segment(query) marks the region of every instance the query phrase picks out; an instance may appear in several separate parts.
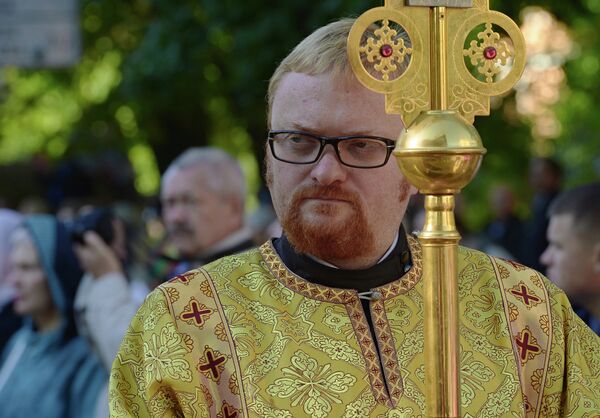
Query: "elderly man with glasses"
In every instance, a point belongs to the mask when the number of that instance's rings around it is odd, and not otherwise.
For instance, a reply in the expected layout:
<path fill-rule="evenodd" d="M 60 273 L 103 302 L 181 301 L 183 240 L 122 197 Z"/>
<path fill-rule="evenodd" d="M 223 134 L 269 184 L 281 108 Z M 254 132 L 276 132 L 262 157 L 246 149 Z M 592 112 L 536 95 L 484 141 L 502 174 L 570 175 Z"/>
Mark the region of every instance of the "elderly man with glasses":
<path fill-rule="evenodd" d="M 269 125 L 266 178 L 284 235 L 240 255 L 226 257 L 183 275 L 155 290 L 135 317 L 113 366 L 111 386 L 111 416 L 307 417 L 418 417 L 424 415 L 423 294 L 420 245 L 402 229 L 402 220 L 413 189 L 389 156 L 402 127 L 399 116 L 386 114 L 383 97 L 361 86 L 350 70 L 346 55 L 346 39 L 353 21 L 342 20 L 315 31 L 282 61 L 269 85 Z M 564 295 L 536 272 L 516 263 L 496 259 L 461 247 L 458 258 L 461 325 L 461 400 L 464 417 L 592 416 L 599 411 L 600 369 L 600 342 L 572 312 Z"/>

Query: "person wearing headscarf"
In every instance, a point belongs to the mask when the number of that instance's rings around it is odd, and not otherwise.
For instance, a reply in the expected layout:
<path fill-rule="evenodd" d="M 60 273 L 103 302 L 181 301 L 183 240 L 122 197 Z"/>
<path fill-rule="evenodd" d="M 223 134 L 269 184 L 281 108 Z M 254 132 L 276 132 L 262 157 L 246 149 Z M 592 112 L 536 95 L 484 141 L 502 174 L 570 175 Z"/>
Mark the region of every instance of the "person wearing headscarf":
<path fill-rule="evenodd" d="M 21 326 L 21 318 L 14 313 L 11 302 L 13 298 L 14 290 L 11 285 L 7 282 L 8 268 L 9 239 L 16 226 L 20 223 L 22 218 L 19 213 L 8 209 L 0 209 L 0 353 L 2 352 L 8 340 Z"/>
<path fill-rule="evenodd" d="M 11 237 L 12 247 L 9 254 L 10 272 L 7 279 L 15 290 L 13 309 L 24 319 L 24 325 L 9 341 L 0 361 L 0 393 L 1 417 L 6 418 L 28 417 L 49 418 L 77 418 L 93 416 L 96 409 L 100 391 L 107 379 L 107 374 L 83 338 L 77 335 L 73 311 L 73 302 L 82 274 L 73 251 L 67 228 L 53 217 L 48 215 L 33 215 L 26 219 Z"/>

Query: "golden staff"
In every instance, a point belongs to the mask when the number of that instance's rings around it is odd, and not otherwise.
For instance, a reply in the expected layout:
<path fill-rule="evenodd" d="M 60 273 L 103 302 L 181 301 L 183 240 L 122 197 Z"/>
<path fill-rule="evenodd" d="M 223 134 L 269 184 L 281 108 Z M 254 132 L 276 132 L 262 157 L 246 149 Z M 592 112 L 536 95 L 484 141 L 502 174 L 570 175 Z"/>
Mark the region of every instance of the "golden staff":
<path fill-rule="evenodd" d="M 394 153 L 405 177 L 425 195 L 425 223 L 419 237 L 423 252 L 423 277 L 424 283 L 426 400 L 428 417 L 460 417 L 459 332 L 457 277 L 457 252 L 460 236 L 456 229 L 454 217 L 454 196 L 475 177 L 485 151 L 480 138 L 472 124 L 476 115 L 489 115 L 490 97 L 507 91 L 519 80 L 525 65 L 525 50 L 523 37 L 517 25 L 507 16 L 489 9 L 488 0 L 385 0 L 384 6 L 369 10 L 360 16 L 353 25 L 348 40 L 349 59 L 355 75 L 368 88 L 385 94 L 386 112 L 400 114 L 407 129 L 400 135 Z M 512 40 L 512 48 L 506 40 Z"/>

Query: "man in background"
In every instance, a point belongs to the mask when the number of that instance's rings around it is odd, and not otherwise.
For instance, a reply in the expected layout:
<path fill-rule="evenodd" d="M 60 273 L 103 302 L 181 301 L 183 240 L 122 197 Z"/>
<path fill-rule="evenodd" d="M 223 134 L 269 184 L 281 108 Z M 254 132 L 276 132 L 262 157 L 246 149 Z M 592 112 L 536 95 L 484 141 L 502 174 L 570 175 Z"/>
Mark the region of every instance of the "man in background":
<path fill-rule="evenodd" d="M 175 258 L 176 264 L 165 279 L 169 278 L 224 256 L 242 251 L 253 246 L 251 230 L 245 225 L 246 182 L 238 161 L 221 149 L 210 147 L 195 147 L 187 150 L 174 160 L 163 175 L 160 196 L 163 220 L 167 231 L 167 240 L 176 250 Z"/>
<path fill-rule="evenodd" d="M 559 195 L 550 207 L 549 212 L 550 219 L 547 235 L 549 244 L 539 260 L 547 267 L 547 276 L 567 294 L 574 306 L 576 313 L 600 336 L 600 181 L 572 189 Z"/>
<path fill-rule="evenodd" d="M 524 230 L 524 238 L 522 242 L 521 255 L 520 261 L 524 264 L 541 272 L 545 273 L 544 265 L 540 263 L 540 256 L 547 246 L 548 242 L 546 238 L 546 233 L 548 226 L 547 212 L 553 200 L 560 192 L 562 177 L 562 168 L 557 161 L 550 158 L 536 158 L 531 161 L 529 169 L 529 183 L 534 192 L 533 199 L 531 203 L 531 212 L 529 220 L 525 223 Z"/>

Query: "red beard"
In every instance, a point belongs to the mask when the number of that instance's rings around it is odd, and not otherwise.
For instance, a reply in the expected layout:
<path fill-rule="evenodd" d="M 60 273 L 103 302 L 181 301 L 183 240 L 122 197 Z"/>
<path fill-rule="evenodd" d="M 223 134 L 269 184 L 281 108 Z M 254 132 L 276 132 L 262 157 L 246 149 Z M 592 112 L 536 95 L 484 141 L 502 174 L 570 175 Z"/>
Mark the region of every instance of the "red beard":
<path fill-rule="evenodd" d="M 298 189 L 293 193 L 289 207 L 280 217 L 281 226 L 289 241 L 297 252 L 309 254 L 326 261 L 346 260 L 361 257 L 372 252 L 376 245 L 374 233 L 369 227 L 365 213 L 359 198 L 356 194 L 344 190 L 338 186 L 330 186 L 310 185 Z M 352 207 L 352 213 L 346 224 L 329 223 L 325 226 L 312 224 L 303 217 L 301 206 L 304 200 L 312 197 L 323 197 L 347 201 Z M 410 190 L 410 184 L 404 179 L 400 184 L 398 199 L 402 202 L 409 198 Z M 334 216 L 337 209 L 331 205 L 323 204 L 315 208 L 320 214 Z M 270 169 L 270 161 L 266 158 L 266 164 L 265 178 L 268 186 L 273 187 L 273 175 Z"/>
<path fill-rule="evenodd" d="M 315 186 L 303 187 L 295 191 L 291 199 L 289 210 L 283 215 L 282 226 L 290 242 L 296 251 L 309 254 L 326 261 L 345 260 L 365 255 L 373 250 L 375 242 L 373 232 L 369 229 L 366 217 L 358 196 L 335 186 Z M 305 199 L 309 199 L 314 197 L 336 199 L 346 201 L 351 207 L 351 214 L 346 223 L 331 222 L 324 225 L 320 222 L 316 224 L 307 220 L 302 211 L 301 206 Z M 323 215 L 327 215 L 335 218 L 338 207 L 325 203 L 317 206 L 313 209 Z"/>

